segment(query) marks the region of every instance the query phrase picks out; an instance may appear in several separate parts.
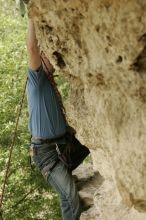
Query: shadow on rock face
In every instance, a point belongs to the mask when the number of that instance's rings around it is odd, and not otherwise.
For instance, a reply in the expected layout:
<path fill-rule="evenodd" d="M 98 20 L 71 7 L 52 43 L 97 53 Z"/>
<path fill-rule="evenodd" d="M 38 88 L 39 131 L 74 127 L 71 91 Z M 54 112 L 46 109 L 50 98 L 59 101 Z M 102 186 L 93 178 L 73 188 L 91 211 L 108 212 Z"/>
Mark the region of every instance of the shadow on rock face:
<path fill-rule="evenodd" d="M 86 178 L 76 179 L 76 183 L 79 190 L 81 190 L 86 187 L 86 188 L 91 187 L 93 187 L 97 190 L 98 187 L 103 183 L 104 179 L 100 174 L 99 172 L 95 172 L 94 175 L 90 176 Z"/>
<path fill-rule="evenodd" d="M 146 70 L 146 33 L 142 35 L 138 40 L 139 44 L 143 45 L 143 49 L 141 51 L 135 59 L 133 63 L 130 65 L 130 69 L 133 70 L 144 73 Z"/>
<path fill-rule="evenodd" d="M 135 200 L 131 194 L 131 198 L 132 204 L 133 204 L 135 209 L 139 212 L 141 212 L 145 213 L 146 211 L 146 199 L 141 200 L 143 199 L 139 199 Z"/>
<path fill-rule="evenodd" d="M 81 202 L 83 206 L 84 211 L 89 209 L 90 208 L 94 205 L 94 195 L 97 190 L 102 184 L 104 180 L 104 179 L 100 174 L 99 172 L 94 172 L 92 168 L 92 164 L 86 164 L 86 163 L 81 165 L 73 172 L 73 176 L 75 180 L 79 193 L 81 200 Z"/>
<path fill-rule="evenodd" d="M 54 55 L 57 62 L 57 64 L 60 68 L 64 68 L 66 65 L 63 59 L 62 54 L 56 51 L 52 53 L 54 54 L 52 55 Z"/>

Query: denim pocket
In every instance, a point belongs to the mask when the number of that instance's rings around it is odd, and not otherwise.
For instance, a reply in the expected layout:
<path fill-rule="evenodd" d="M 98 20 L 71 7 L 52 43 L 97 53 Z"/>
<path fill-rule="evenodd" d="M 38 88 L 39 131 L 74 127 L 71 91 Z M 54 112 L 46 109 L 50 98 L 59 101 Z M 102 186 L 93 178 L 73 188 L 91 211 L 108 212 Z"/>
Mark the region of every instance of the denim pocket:
<path fill-rule="evenodd" d="M 51 163 L 57 160 L 58 159 L 58 155 L 55 147 L 55 145 L 53 150 L 53 148 L 49 148 L 49 145 L 48 144 L 44 144 L 40 146 L 37 148 L 36 146 L 35 150 L 35 154 L 33 156 L 33 160 L 37 167 L 39 167 L 41 169 L 50 163 Z"/>

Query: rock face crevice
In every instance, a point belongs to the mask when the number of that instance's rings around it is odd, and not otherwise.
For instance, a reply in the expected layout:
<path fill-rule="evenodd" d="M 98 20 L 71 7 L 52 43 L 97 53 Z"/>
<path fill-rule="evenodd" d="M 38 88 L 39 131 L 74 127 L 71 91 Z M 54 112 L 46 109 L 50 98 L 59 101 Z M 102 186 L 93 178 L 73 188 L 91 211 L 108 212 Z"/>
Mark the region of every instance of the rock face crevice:
<path fill-rule="evenodd" d="M 105 180 L 101 187 L 97 191 L 94 196 L 94 207 L 99 220 L 112 219 L 114 220 L 121 219 L 125 220 L 130 219 L 146 219 L 146 122 L 146 16 L 146 0 L 91 0 L 30 0 L 28 4 L 28 15 L 34 19 L 35 23 L 38 41 L 40 46 L 52 63 L 58 73 L 64 75 L 70 85 L 70 93 L 66 104 L 67 114 L 72 125 L 77 129 L 80 140 L 90 148 L 92 153 L 93 165 L 94 172 L 98 170 Z"/>

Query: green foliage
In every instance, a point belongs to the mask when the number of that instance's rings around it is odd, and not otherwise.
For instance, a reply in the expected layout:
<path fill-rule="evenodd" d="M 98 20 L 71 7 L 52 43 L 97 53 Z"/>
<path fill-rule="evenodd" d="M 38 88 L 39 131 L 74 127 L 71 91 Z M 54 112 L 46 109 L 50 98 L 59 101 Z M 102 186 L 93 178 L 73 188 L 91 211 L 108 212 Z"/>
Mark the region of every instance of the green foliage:
<path fill-rule="evenodd" d="M 15 1 L 9 0 L 1 0 L 0 15 L 0 123 L 0 156 L 0 188 L 3 183 L 6 165 L 9 155 L 9 150 L 12 139 L 15 126 L 16 118 L 20 103 L 26 78 L 27 66 L 27 59 L 25 43 L 25 35 L 27 27 L 27 18 L 22 19 L 18 10 L 15 5 Z M 61 220 L 58 197 L 48 184 L 44 182 L 38 171 L 32 171 L 29 165 L 28 158 L 28 151 L 27 144 L 29 140 L 29 135 L 27 127 L 28 116 L 26 102 L 25 100 L 19 124 L 17 140 L 14 147 L 8 183 L 4 199 L 3 212 L 4 220 L 29 220 L 33 219 L 38 220 Z M 57 82 L 60 86 L 60 89 L 65 98 L 67 95 L 68 85 L 64 82 L 62 78 L 59 78 Z"/>

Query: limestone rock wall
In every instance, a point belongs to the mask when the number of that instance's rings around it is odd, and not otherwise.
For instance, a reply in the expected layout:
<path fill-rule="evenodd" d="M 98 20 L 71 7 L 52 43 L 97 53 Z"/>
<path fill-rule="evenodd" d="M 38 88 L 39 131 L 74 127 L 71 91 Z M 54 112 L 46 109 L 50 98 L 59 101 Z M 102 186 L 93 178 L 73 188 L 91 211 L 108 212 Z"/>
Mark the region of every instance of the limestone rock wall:
<path fill-rule="evenodd" d="M 106 219 L 146 219 L 146 116 L 146 0 L 49 0 L 30 0 L 28 6 L 29 16 L 34 18 L 36 26 L 37 36 L 40 46 L 44 51 L 58 72 L 64 75 L 69 82 L 70 86 L 70 93 L 66 105 L 68 116 L 72 125 L 77 129 L 80 140 L 90 148 L 92 153 L 94 171 L 98 171 L 105 179 L 104 185 L 95 194 L 94 200 L 99 219 L 103 220 Z M 108 218 L 110 214 L 113 218 Z"/>

